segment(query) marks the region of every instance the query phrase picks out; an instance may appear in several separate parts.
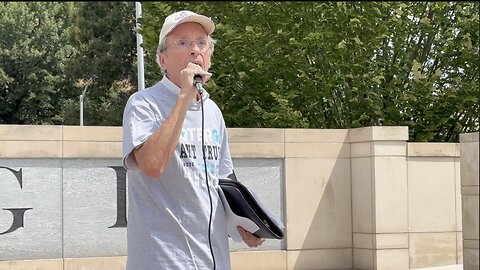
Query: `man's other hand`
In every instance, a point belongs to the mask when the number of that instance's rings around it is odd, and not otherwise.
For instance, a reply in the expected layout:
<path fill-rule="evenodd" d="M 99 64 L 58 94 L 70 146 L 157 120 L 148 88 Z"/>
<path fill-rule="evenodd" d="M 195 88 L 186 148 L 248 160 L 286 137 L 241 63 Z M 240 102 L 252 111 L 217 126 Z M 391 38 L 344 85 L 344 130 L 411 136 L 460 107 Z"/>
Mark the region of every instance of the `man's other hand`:
<path fill-rule="evenodd" d="M 238 226 L 237 229 L 242 237 L 244 242 L 250 247 L 257 247 L 261 245 L 265 240 L 266 239 L 256 237 L 256 236 L 242 228 L 243 227 Z"/>

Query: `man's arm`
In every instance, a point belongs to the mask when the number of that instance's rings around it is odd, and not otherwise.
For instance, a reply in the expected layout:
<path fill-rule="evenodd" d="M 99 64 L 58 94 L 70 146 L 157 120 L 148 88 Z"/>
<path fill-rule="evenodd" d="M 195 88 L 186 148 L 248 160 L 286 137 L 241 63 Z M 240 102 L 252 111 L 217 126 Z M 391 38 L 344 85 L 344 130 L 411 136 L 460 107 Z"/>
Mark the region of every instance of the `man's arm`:
<path fill-rule="evenodd" d="M 211 75 L 210 73 L 203 71 L 201 67 L 193 63 L 189 63 L 180 73 L 181 80 L 180 85 L 181 91 L 174 107 L 171 113 L 165 120 L 161 127 L 152 134 L 144 143 L 140 148 L 134 150 L 135 157 L 140 169 L 148 176 L 152 178 L 157 178 L 161 176 L 173 153 L 178 142 L 180 134 L 187 111 L 191 104 L 194 97 L 199 94 L 193 83 L 193 77 L 195 74 L 206 75 Z"/>
<path fill-rule="evenodd" d="M 181 130 L 187 110 L 191 104 L 191 98 L 187 95 L 181 93 L 172 111 L 160 128 L 155 131 L 143 144 L 140 148 L 134 149 L 133 153 L 140 169 L 148 176 L 152 178 L 157 178 L 162 174 L 172 155 L 178 142 Z"/>

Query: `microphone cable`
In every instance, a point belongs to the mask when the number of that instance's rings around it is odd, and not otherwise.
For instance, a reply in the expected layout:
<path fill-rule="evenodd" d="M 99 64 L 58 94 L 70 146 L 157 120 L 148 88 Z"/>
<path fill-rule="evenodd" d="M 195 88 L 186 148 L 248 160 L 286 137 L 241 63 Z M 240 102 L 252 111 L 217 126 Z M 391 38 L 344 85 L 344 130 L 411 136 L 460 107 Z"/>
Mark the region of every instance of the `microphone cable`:
<path fill-rule="evenodd" d="M 210 204 L 210 212 L 208 228 L 208 234 L 209 246 L 213 262 L 213 270 L 216 270 L 216 263 L 214 254 L 211 241 L 211 228 L 213 209 L 213 205 L 209 186 L 208 179 L 207 165 L 206 161 L 205 146 L 205 139 L 204 141 L 205 133 L 205 128 L 204 107 L 202 93 L 203 93 L 202 88 L 201 82 L 202 82 L 201 76 L 197 74 L 194 77 L 194 84 L 200 94 L 201 108 L 202 135 L 202 147 L 204 166 L 205 178 Z"/>

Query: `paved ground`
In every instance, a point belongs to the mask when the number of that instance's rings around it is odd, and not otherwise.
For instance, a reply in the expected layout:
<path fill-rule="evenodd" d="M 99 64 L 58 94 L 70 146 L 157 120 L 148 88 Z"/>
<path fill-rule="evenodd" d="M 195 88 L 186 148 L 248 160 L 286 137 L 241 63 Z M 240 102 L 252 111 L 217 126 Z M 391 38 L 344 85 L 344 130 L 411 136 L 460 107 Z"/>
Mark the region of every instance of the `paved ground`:
<path fill-rule="evenodd" d="M 420 268 L 416 268 L 413 270 L 463 270 L 463 264 L 459 264 L 455 265 L 451 265 L 436 267 Z"/>

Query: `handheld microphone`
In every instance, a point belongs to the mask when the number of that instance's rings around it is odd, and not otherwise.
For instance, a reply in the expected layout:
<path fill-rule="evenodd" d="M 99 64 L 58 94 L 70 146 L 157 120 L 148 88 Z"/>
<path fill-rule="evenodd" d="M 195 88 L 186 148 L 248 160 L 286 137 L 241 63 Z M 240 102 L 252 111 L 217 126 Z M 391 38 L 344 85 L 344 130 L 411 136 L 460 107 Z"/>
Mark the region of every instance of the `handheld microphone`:
<path fill-rule="evenodd" d="M 194 85 L 197 89 L 200 94 L 202 94 L 203 87 L 202 86 L 203 81 L 202 80 L 202 76 L 198 74 L 194 75 L 193 79 L 193 83 Z"/>

